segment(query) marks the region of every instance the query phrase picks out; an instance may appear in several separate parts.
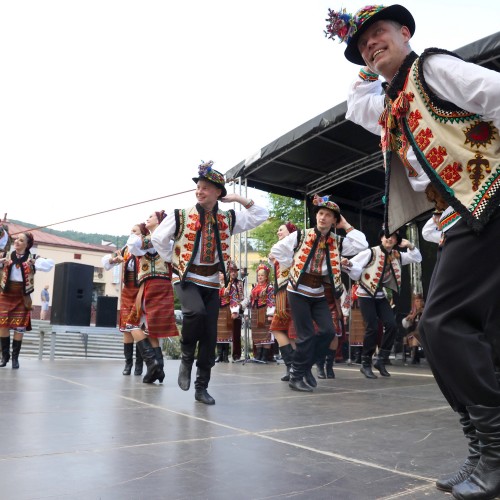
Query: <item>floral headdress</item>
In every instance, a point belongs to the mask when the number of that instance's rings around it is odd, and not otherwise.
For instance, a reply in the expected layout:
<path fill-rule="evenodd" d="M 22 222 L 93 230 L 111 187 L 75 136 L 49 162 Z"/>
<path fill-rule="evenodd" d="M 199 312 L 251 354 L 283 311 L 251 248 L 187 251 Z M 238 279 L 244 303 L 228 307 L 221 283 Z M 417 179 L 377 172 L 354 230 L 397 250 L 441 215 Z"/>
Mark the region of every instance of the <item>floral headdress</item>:
<path fill-rule="evenodd" d="M 270 272 L 270 267 L 263 263 L 260 263 L 257 268 L 257 274 L 260 270 L 264 270 L 267 276 L 269 276 Z"/>
<path fill-rule="evenodd" d="M 326 37 L 333 40 L 338 37 L 339 41 L 347 44 L 344 54 L 349 61 L 363 66 L 365 63 L 357 47 L 357 41 L 359 37 L 370 25 L 379 20 L 393 20 L 408 27 L 412 36 L 415 30 L 415 22 L 410 12 L 404 7 L 400 5 L 382 6 L 384 5 L 368 5 L 357 11 L 354 15 L 349 13 L 344 9 L 337 12 L 331 9 L 328 10 L 327 26 L 324 32 Z"/>
<path fill-rule="evenodd" d="M 222 189 L 221 197 L 227 196 L 227 192 L 225 186 L 225 182 L 224 175 L 216 170 L 212 168 L 214 161 L 204 162 L 202 161 L 198 168 L 198 177 L 193 178 L 193 180 L 196 184 L 200 179 L 204 179 L 209 181 L 216 185 L 218 188 Z"/>

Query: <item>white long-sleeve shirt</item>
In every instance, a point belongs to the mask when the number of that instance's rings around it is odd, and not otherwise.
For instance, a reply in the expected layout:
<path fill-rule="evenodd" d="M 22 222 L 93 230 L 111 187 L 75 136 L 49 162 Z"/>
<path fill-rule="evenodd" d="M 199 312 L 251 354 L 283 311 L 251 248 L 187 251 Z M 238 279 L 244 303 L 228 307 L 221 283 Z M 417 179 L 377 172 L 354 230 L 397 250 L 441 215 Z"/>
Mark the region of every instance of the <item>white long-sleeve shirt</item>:
<path fill-rule="evenodd" d="M 175 213 L 172 211 L 161 223 L 156 229 L 152 236 L 152 243 L 155 249 L 166 262 L 172 263 L 173 240 L 176 230 L 176 226 Z M 238 234 L 254 228 L 258 226 L 267 220 L 269 213 L 266 208 L 254 204 L 247 209 L 240 211 L 235 211 L 235 222 L 232 234 Z M 217 271 L 213 276 L 207 277 L 188 272 L 186 278 L 193 278 L 202 281 L 213 283 L 219 283 L 219 276 Z M 200 256 L 201 244 L 193 260 L 193 264 L 200 265 Z M 216 251 L 215 256 L 214 264 L 219 262 L 219 257 Z"/>
<path fill-rule="evenodd" d="M 343 268 L 351 278 L 352 280 L 357 281 L 359 280 L 364 269 L 368 264 L 372 257 L 372 249 L 368 249 L 361 252 L 349 260 L 352 265 L 352 268 Z M 422 260 L 422 256 L 418 248 L 414 247 L 411 251 L 409 248 L 406 252 L 400 252 L 401 260 L 401 265 L 406 265 L 412 263 L 420 263 Z M 356 294 L 360 297 L 369 297 L 369 295 L 360 285 Z M 384 298 L 385 296 L 381 289 L 376 293 L 375 298 Z"/>
<path fill-rule="evenodd" d="M 442 235 L 442 231 L 437 225 L 433 217 L 431 217 L 422 228 L 422 235 L 423 239 L 432 243 L 440 243 Z"/>
<path fill-rule="evenodd" d="M 271 256 L 275 258 L 283 268 L 288 268 L 293 265 L 294 249 L 297 245 L 298 241 L 298 231 L 292 233 L 280 240 L 272 247 L 270 252 Z M 352 229 L 343 239 L 341 256 L 348 256 L 354 255 L 368 248 L 368 243 L 364 234 L 360 230 Z M 304 292 L 304 294 L 309 296 L 318 294 L 318 289 L 312 289 L 303 285 L 299 284 L 297 290 L 288 290 L 298 293 Z M 328 274 L 327 264 L 325 259 L 322 264 L 321 274 L 325 276 Z"/>
<path fill-rule="evenodd" d="M 51 271 L 55 264 L 55 261 L 52 259 L 37 257 L 35 261 L 35 271 L 47 272 Z M 23 278 L 21 268 L 14 265 L 12 265 L 10 271 L 9 280 L 15 282 L 22 282 Z M 0 264 L 0 268 L 4 267 Z"/>
<path fill-rule="evenodd" d="M 424 67 L 424 78 L 431 90 L 440 98 L 453 103 L 457 106 L 470 112 L 478 114 L 488 121 L 492 121 L 496 128 L 500 131 L 500 73 L 460 59 L 446 54 L 435 54 L 427 57 Z M 374 133 L 381 136 L 381 128 L 378 122 L 380 116 L 384 109 L 384 98 L 381 81 L 363 81 L 358 79 L 352 84 L 348 94 L 346 118 Z M 424 192 L 430 180 L 420 165 L 410 145 L 406 158 L 417 173 L 417 177 L 407 177 L 414 191 Z M 442 215 L 445 217 L 453 210 L 450 206 Z"/>

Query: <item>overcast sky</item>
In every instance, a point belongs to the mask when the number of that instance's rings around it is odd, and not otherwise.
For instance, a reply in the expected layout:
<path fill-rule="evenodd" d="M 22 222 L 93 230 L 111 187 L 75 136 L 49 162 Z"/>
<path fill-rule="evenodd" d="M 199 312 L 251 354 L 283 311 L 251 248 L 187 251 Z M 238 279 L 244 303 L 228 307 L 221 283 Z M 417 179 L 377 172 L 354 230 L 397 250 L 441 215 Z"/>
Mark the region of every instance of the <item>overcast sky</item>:
<path fill-rule="evenodd" d="M 41 226 L 192 189 L 199 162 L 213 160 L 215 168 L 224 172 L 286 132 L 345 100 L 348 84 L 356 77 L 358 69 L 343 58 L 344 45 L 326 39 L 323 34 L 328 7 L 354 12 L 365 3 L 349 1 L 335 3 L 322 0 L 140 0 L 32 0 L 14 1 L 0 0 L 0 166 L 1 176 L 0 215 Z M 500 4 L 497 0 L 469 1 L 455 0 L 401 2 L 414 14 L 417 29 L 411 45 L 418 53 L 430 45 L 453 50 L 499 30 Z M 132 224 L 146 219 L 153 210 L 188 207 L 194 200 L 194 192 L 60 225 L 52 228 L 127 235 Z"/>

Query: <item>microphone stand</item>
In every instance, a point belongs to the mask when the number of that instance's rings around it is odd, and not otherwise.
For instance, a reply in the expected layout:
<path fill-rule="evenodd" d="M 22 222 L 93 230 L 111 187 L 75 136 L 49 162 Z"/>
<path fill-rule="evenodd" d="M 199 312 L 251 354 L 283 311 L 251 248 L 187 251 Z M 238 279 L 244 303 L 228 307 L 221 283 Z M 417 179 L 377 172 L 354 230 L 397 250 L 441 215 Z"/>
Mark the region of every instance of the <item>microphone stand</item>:
<path fill-rule="evenodd" d="M 247 307 L 249 306 L 247 284 L 248 275 L 246 267 L 242 274 L 242 280 L 244 284 L 244 298 L 246 305 L 243 315 L 244 337 L 244 353 L 243 358 L 235 361 L 234 363 L 241 363 L 243 366 L 247 363 L 255 363 L 266 364 L 266 362 L 254 359 L 250 357 L 249 349 L 250 339 L 250 332 L 251 308 Z"/>

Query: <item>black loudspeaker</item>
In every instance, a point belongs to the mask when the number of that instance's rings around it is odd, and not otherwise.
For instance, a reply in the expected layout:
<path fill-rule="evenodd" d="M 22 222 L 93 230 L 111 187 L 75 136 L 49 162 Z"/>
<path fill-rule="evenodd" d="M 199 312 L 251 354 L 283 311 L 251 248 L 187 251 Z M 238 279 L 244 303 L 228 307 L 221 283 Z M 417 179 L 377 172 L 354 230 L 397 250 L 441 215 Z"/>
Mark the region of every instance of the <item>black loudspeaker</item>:
<path fill-rule="evenodd" d="M 118 297 L 108 296 L 97 296 L 96 319 L 96 327 L 108 327 L 115 328 L 117 324 L 117 313 Z"/>
<path fill-rule="evenodd" d="M 51 324 L 59 325 L 90 326 L 93 284 L 94 266 L 70 262 L 64 263 L 56 264 L 55 269 L 51 315 Z"/>

